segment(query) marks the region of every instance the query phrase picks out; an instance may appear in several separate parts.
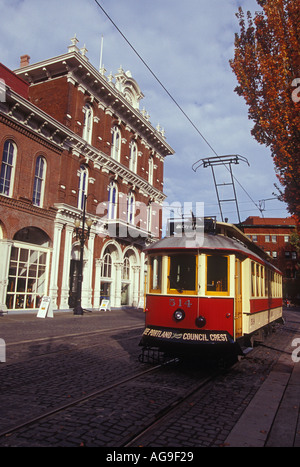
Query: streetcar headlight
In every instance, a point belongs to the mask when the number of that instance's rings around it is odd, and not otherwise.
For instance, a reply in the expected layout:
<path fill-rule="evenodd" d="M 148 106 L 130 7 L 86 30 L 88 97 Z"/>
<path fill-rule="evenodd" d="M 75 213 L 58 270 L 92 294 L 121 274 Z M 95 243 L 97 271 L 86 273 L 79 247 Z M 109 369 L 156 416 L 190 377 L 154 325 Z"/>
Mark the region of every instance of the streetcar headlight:
<path fill-rule="evenodd" d="M 174 313 L 173 316 L 175 320 L 176 321 L 180 321 L 184 319 L 185 317 L 185 312 L 181 309 L 178 308 Z"/>
<path fill-rule="evenodd" d="M 205 317 L 201 316 L 200 316 L 196 318 L 195 323 L 197 327 L 201 328 L 205 326 L 206 322 L 206 321 Z"/>

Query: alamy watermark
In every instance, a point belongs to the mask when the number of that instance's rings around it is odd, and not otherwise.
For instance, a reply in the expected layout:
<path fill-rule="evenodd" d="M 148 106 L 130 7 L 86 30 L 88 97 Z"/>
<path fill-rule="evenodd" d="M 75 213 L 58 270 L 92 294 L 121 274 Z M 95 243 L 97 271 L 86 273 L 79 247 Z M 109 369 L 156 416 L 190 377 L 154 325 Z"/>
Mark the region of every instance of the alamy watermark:
<path fill-rule="evenodd" d="M 6 362 L 6 344 L 4 339 L 0 338 L 0 362 Z"/>
<path fill-rule="evenodd" d="M 293 102 L 298 103 L 300 102 L 300 78 L 295 78 L 292 82 L 292 86 L 297 88 L 292 92 L 292 98 Z"/>
<path fill-rule="evenodd" d="M 96 229 L 99 235 L 108 235 L 112 238 L 125 238 L 130 237 L 135 238 L 139 237 L 148 238 L 150 231 L 152 236 L 158 240 L 161 236 L 166 237 L 173 236 L 180 237 L 184 235 L 187 241 L 196 242 L 201 247 L 204 237 L 204 202 L 183 202 L 185 203 L 175 202 L 171 203 L 163 202 L 162 204 L 154 202 L 147 204 L 141 202 L 137 202 L 132 206 L 126 206 L 123 200 L 124 194 L 119 192 L 118 202 L 113 205 L 109 202 L 103 202 L 98 204 L 96 213 L 102 219 L 98 221 Z M 115 218 L 117 203 L 119 206 L 119 214 L 118 219 Z M 159 230 L 163 224 L 163 233 Z M 194 242 L 191 246 L 195 246 Z M 124 206 L 124 211 L 121 207 Z"/>
<path fill-rule="evenodd" d="M 300 361 L 300 338 L 295 338 L 292 342 L 292 347 L 296 347 L 296 348 L 292 353 L 292 359 L 294 363 L 299 363 Z"/>
<path fill-rule="evenodd" d="M 0 79 L 0 102 L 6 102 L 6 86 L 5 82 L 1 77 Z"/>

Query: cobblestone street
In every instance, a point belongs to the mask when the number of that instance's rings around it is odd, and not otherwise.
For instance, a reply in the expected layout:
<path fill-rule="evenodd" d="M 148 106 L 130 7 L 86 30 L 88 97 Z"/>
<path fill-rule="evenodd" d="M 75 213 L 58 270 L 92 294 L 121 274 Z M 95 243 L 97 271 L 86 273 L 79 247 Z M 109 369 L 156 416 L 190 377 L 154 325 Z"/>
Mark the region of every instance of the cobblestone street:
<path fill-rule="evenodd" d="M 152 365 L 143 364 L 138 361 L 140 350 L 138 345 L 143 328 L 144 318 L 143 313 L 136 310 L 114 310 L 109 313 L 90 313 L 78 318 L 68 313 L 57 314 L 53 319 L 39 320 L 33 315 L 0 317 L 1 336 L 6 342 L 7 362 L 0 364 L 1 392 L 0 446 L 56 446 L 119 447 L 127 445 L 134 447 L 173 448 L 219 447 L 232 445 L 228 438 L 272 371 L 286 358 L 284 371 L 289 377 L 294 368 L 290 365 L 293 339 L 300 335 L 300 311 L 285 311 L 286 324 L 267 337 L 266 341 L 230 368 L 216 373 L 213 368 L 175 363 L 155 369 Z M 299 446 L 299 397 L 291 409 L 296 416 L 294 444 Z M 257 432 L 265 431 L 264 424 L 258 420 Z M 245 426 L 245 438 L 251 431 L 251 426 Z M 35 422 L 33 418 L 48 414 Z M 12 429 L 18 425 L 23 425 L 17 430 Z"/>

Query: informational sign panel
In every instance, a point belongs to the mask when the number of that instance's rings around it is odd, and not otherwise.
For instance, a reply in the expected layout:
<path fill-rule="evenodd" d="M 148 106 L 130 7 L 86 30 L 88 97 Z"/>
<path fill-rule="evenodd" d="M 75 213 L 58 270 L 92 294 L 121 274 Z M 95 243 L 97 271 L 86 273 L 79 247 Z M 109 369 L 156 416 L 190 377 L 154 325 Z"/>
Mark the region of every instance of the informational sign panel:
<path fill-rule="evenodd" d="M 52 318 L 54 317 L 53 312 L 52 304 L 50 296 L 44 296 L 42 299 L 37 316 L 39 318 L 45 318 L 46 316 Z"/>
<path fill-rule="evenodd" d="M 103 310 L 104 311 L 110 310 L 109 304 L 109 300 L 107 300 L 103 299 L 101 302 L 101 303 L 99 311 Z"/>

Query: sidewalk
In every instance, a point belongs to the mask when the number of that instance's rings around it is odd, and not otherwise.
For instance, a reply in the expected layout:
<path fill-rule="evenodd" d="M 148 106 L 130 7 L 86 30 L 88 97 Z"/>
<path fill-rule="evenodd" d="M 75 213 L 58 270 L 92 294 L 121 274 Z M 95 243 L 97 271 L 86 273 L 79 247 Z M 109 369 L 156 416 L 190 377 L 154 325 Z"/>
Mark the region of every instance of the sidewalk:
<path fill-rule="evenodd" d="M 300 362 L 294 362 L 292 358 L 292 351 L 299 359 L 300 353 L 300 330 L 299 334 L 295 334 L 295 339 L 298 339 L 297 346 L 293 347 L 289 345 L 282 354 L 267 378 L 258 391 L 225 441 L 224 445 L 232 447 L 300 447 Z"/>

